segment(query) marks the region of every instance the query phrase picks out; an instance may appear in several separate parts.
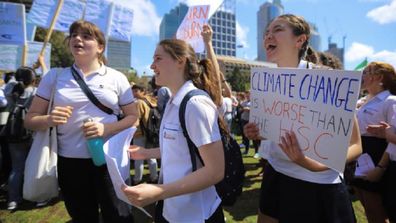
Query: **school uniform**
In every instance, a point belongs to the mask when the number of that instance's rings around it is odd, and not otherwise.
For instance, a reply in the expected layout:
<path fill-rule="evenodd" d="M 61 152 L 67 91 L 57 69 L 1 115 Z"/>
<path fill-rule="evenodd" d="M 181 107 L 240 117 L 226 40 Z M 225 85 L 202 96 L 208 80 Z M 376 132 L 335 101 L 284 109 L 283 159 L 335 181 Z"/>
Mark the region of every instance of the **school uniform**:
<path fill-rule="evenodd" d="M 281 222 L 355 222 L 353 210 L 347 189 L 345 185 L 341 180 L 343 174 L 331 169 L 318 172 L 312 172 L 291 161 L 288 157 L 276 143 L 272 141 L 265 142 L 267 153 L 268 164 L 265 168 L 261 186 L 260 205 L 260 212 L 277 219 Z M 303 69 L 308 67 L 312 69 L 313 64 L 307 62 L 302 60 L 297 68 Z"/>
<path fill-rule="evenodd" d="M 387 167 L 384 178 L 384 191 L 383 198 L 385 209 L 387 213 L 389 218 L 392 222 L 396 222 L 396 144 L 390 143 L 389 144 L 385 152 L 389 154 L 390 161 Z M 392 119 L 390 124 L 394 127 L 396 127 L 396 115 L 394 115 Z"/>
<path fill-rule="evenodd" d="M 57 75 L 59 69 L 51 69 L 42 79 L 38 88 L 36 95 L 45 100 L 49 101 L 52 87 L 55 85 L 54 106 L 72 106 L 73 110 L 72 114 L 67 123 L 57 126 L 58 140 L 58 175 L 59 185 L 62 191 L 67 211 L 72 218 L 74 222 L 98 222 L 98 207 L 100 207 L 103 218 L 105 222 L 133 222 L 129 205 L 117 198 L 108 172 L 106 165 L 98 167 L 94 165 L 87 147 L 85 138 L 82 130 L 83 120 L 89 117 L 93 118 L 95 122 L 108 123 L 112 123 L 117 121 L 117 117 L 113 114 L 108 114 L 99 109 L 89 100 L 73 77 L 71 72 L 71 68 L 65 68 Z M 109 67 L 102 65 L 99 69 L 88 76 L 84 76 L 77 66 L 73 65 L 78 73 L 101 103 L 113 110 L 115 114 L 120 114 L 120 107 L 133 103 L 134 100 L 131 89 L 126 77 L 121 73 Z M 129 175 L 129 165 L 120 170 L 122 176 Z M 123 156 L 127 157 L 126 150 Z M 55 83 L 56 74 L 57 78 Z"/>
<path fill-rule="evenodd" d="M 377 165 L 386 149 L 388 145 L 387 139 L 376 137 L 368 133 L 366 129 L 368 125 L 373 124 L 378 125 L 381 121 L 390 122 L 394 113 L 393 106 L 396 102 L 396 96 L 391 95 L 389 91 L 385 90 L 378 94 L 367 102 L 363 104 L 362 101 L 368 100 L 365 97 L 359 100 L 358 103 L 362 104 L 357 110 L 357 115 L 362 142 L 362 146 L 363 152 L 369 154 L 373 161 L 375 165 Z M 352 183 L 355 186 L 362 189 L 373 192 L 382 192 L 382 182 L 370 182 L 361 178 L 355 178 Z"/>
<path fill-rule="evenodd" d="M 162 163 L 160 177 L 160 182 L 164 184 L 172 183 L 192 173 L 192 165 L 189 151 L 186 139 L 183 134 L 179 119 L 179 110 L 180 104 L 185 95 L 191 90 L 196 88 L 191 81 L 187 81 L 174 96 L 172 96 L 166 106 L 160 129 L 160 147 Z M 164 200 L 163 205 L 162 216 L 169 222 L 178 223 L 225 222 L 220 204 L 221 200 L 216 191 L 215 186 L 211 186 L 200 191 L 169 198 Z M 218 124 L 218 112 L 216 106 L 210 98 L 205 96 L 195 96 L 188 101 L 185 114 L 186 126 L 187 131 L 192 141 L 198 148 L 204 145 L 221 140 Z M 216 217 L 218 220 L 207 221 Z M 202 167 L 198 162 L 198 169 Z"/>

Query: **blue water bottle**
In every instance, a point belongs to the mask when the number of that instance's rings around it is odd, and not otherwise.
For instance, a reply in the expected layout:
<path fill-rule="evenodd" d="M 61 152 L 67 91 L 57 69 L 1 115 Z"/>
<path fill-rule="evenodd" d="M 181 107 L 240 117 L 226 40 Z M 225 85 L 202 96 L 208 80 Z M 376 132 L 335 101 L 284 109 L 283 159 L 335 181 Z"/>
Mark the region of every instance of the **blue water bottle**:
<path fill-rule="evenodd" d="M 101 166 L 106 163 L 104 153 L 103 147 L 104 141 L 103 143 L 103 138 L 99 137 L 97 137 L 93 138 L 87 139 L 87 146 L 90 153 L 95 166 Z M 83 121 L 84 123 L 91 122 L 94 120 L 92 118 L 88 118 Z"/>

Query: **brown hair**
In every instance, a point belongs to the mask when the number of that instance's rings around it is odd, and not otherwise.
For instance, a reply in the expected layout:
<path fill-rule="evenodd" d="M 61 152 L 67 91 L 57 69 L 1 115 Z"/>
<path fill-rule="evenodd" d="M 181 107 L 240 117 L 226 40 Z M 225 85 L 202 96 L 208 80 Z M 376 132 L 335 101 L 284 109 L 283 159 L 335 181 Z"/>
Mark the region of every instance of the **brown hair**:
<path fill-rule="evenodd" d="M 184 74 L 184 78 L 187 80 L 192 80 L 194 84 L 197 88 L 201 89 L 207 92 L 213 101 L 217 106 L 221 106 L 221 90 L 218 88 L 219 84 L 215 74 L 214 68 L 210 60 L 205 59 L 198 61 L 193 48 L 189 44 L 182 40 L 174 39 L 167 39 L 162 41 L 158 44 L 163 47 L 164 51 L 168 53 L 172 58 L 179 61 L 183 58 L 186 58 L 186 64 Z"/>
<path fill-rule="evenodd" d="M 300 61 L 304 56 L 305 54 L 309 44 L 310 34 L 310 27 L 309 25 L 303 17 L 291 14 L 284 14 L 279 16 L 276 18 L 281 18 L 287 21 L 289 26 L 291 27 L 294 35 L 297 36 L 304 34 L 307 36 L 307 40 L 303 43 L 298 55 Z"/>
<path fill-rule="evenodd" d="M 385 90 L 389 90 L 391 94 L 396 95 L 396 73 L 394 67 L 390 64 L 383 62 L 370 62 L 363 71 L 363 73 L 368 73 L 374 75 L 381 75 L 382 77 L 382 85 Z"/>
<path fill-rule="evenodd" d="M 82 31 L 88 33 L 97 41 L 99 45 L 103 46 L 103 49 L 107 48 L 106 47 L 106 40 L 104 35 L 100 29 L 94 24 L 90 22 L 83 20 L 78 20 L 74 22 L 73 22 L 71 26 L 69 28 L 69 36 L 65 38 L 65 40 L 69 45 L 70 39 L 72 34 L 78 31 Z M 104 55 L 104 49 L 102 52 L 98 54 L 98 60 L 102 63 L 106 65 L 107 61 Z"/>
<path fill-rule="evenodd" d="M 220 107 L 222 103 L 221 89 L 219 89 L 219 81 L 216 77 L 214 68 L 211 61 L 207 59 L 205 59 L 198 61 L 194 50 L 189 44 L 182 40 L 174 39 L 165 39 L 158 44 L 163 47 L 164 51 L 170 55 L 173 59 L 179 61 L 185 58 L 186 60 L 186 64 L 184 72 L 184 76 L 185 80 L 192 80 L 192 81 L 196 87 L 207 92 L 213 101 L 216 106 Z M 225 124 L 223 118 L 219 114 L 219 126 L 223 131 L 228 132 Z"/>

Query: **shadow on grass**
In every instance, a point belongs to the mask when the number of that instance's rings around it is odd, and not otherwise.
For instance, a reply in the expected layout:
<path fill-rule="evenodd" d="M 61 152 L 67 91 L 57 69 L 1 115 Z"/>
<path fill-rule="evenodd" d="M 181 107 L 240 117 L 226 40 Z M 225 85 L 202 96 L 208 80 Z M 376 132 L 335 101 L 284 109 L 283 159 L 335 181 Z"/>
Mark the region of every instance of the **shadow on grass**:
<path fill-rule="evenodd" d="M 231 207 L 223 207 L 223 209 L 229 213 L 232 217 L 234 221 L 243 221 L 245 218 L 257 215 L 258 205 L 257 197 L 258 198 L 260 194 L 260 189 L 255 188 L 257 189 L 254 189 L 243 191 L 242 195 L 238 198 L 237 202 Z"/>

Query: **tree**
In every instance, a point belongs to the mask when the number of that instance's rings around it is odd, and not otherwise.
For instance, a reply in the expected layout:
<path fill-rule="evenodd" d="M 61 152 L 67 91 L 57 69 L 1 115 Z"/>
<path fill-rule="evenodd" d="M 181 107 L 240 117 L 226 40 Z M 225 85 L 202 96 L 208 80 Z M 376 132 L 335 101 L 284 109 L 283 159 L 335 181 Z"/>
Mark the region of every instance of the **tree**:
<path fill-rule="evenodd" d="M 227 79 L 231 86 L 233 90 L 239 92 L 243 92 L 249 89 L 250 88 L 249 85 L 250 74 L 247 72 L 241 72 L 239 68 L 235 67 L 231 74 L 230 75 L 229 74 Z"/>
<path fill-rule="evenodd" d="M 71 54 L 65 41 L 65 34 L 62 32 L 57 31 L 53 31 L 53 32 L 50 39 L 51 47 L 51 67 L 68 67 L 72 65 L 73 63 L 73 59 Z M 39 27 L 37 27 L 35 38 L 35 41 L 43 42 L 47 33 L 47 30 Z"/>

